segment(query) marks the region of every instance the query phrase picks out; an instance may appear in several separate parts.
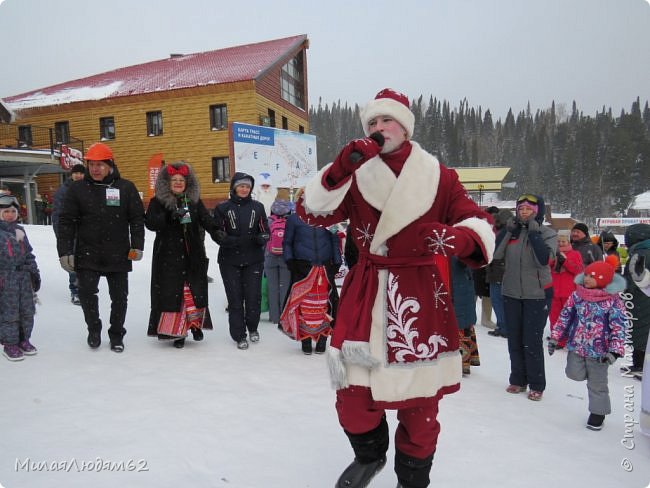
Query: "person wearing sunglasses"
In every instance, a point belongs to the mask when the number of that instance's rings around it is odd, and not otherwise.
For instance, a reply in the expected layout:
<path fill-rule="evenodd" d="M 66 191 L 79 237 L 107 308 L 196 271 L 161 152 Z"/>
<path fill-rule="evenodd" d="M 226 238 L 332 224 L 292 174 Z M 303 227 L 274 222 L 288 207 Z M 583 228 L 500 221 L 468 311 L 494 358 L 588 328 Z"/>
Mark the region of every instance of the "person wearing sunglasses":
<path fill-rule="evenodd" d="M 554 256 L 557 245 L 557 233 L 549 227 L 543 225 L 545 205 L 542 197 L 531 194 L 524 194 L 517 199 L 515 217 L 508 222 L 505 234 L 499 234 L 494 259 L 504 259 L 505 265 L 502 288 L 505 315 L 508 326 L 508 347 L 510 358 L 511 370 L 507 392 L 515 394 L 525 392 L 529 387 L 528 398 L 534 401 L 540 401 L 546 386 L 544 365 L 543 334 L 553 294 L 552 280 L 549 262 Z"/>

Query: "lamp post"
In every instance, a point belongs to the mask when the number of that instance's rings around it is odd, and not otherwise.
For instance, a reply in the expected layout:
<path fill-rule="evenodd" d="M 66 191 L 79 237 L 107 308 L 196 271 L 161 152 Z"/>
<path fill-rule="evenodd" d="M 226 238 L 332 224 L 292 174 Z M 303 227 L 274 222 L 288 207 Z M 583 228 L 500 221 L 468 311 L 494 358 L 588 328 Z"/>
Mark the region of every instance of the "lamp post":
<path fill-rule="evenodd" d="M 482 201 L 483 191 L 485 187 L 483 184 L 478 184 L 479 196 L 479 207 L 483 206 L 482 205 Z"/>

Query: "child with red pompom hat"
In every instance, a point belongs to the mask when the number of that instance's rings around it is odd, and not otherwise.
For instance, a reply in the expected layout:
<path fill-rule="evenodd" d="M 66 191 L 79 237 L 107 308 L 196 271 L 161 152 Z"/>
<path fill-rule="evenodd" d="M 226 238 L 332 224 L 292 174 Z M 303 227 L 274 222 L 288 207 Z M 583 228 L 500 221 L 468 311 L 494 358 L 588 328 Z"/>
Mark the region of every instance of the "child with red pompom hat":
<path fill-rule="evenodd" d="M 548 344 L 548 351 L 552 356 L 559 341 L 566 340 L 568 353 L 566 371 L 567 377 L 576 381 L 587 380 L 590 415 L 587 422 L 587 428 L 593 430 L 601 430 L 605 416 L 612 412 L 608 388 L 608 369 L 624 352 L 626 320 L 625 313 L 625 306 L 619 295 L 625 288 L 625 279 L 614 272 L 619 263 L 615 255 L 610 255 L 603 261 L 597 261 L 588 265 L 584 272 L 575 277 L 577 288 L 569 298 L 552 330 L 551 337 Z"/>

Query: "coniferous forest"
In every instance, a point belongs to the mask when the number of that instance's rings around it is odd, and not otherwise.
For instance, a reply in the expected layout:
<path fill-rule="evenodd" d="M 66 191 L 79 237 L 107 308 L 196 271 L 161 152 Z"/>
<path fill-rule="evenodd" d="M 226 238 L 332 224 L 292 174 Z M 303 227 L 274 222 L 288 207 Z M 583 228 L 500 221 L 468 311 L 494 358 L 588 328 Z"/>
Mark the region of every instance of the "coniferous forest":
<path fill-rule="evenodd" d="M 504 188 L 501 194 L 502 200 L 515 199 L 518 194 L 528 192 L 542 194 L 555 212 L 568 213 L 582 221 L 602 216 L 623 215 L 634 197 L 650 189 L 650 110 L 647 100 L 642 108 L 638 98 L 632 104 L 629 112 L 623 110 L 617 116 L 604 107 L 593 116 L 583 114 L 574 103 L 570 111 L 563 106 L 530 112 L 530 108 L 515 115 L 510 109 L 504 120 L 494 120 L 489 110 L 471 107 L 463 100 L 455 109 L 446 101 L 421 97 L 412 101 L 411 108 L 416 118 L 414 140 L 450 167 L 505 166 L 512 168 L 505 181 L 517 183 L 513 189 Z M 363 137 L 359 116 L 360 107 L 337 103 L 330 106 L 319 101 L 318 106 L 310 109 L 311 133 L 316 135 L 319 167 L 333 160 L 343 146 L 351 139 Z"/>

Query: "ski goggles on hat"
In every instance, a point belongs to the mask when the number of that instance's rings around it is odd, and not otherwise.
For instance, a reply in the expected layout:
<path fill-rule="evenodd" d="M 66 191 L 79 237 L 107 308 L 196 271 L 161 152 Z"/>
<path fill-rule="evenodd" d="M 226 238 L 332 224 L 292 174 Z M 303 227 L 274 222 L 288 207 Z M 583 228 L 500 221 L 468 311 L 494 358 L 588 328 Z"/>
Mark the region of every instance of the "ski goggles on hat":
<path fill-rule="evenodd" d="M 529 202 L 536 205 L 538 204 L 538 197 L 534 195 L 530 194 L 525 194 L 520 196 L 517 200 L 517 204 L 524 202 Z"/>
<path fill-rule="evenodd" d="M 19 205 L 18 201 L 15 196 L 9 195 L 3 195 L 1 196 L 0 197 L 0 208 L 8 208 L 12 206 L 18 209 L 19 209 Z"/>

